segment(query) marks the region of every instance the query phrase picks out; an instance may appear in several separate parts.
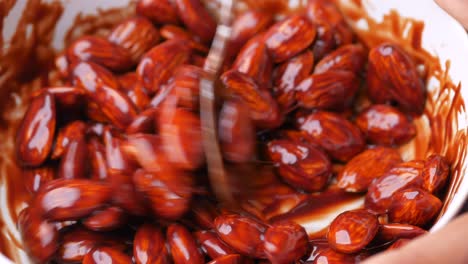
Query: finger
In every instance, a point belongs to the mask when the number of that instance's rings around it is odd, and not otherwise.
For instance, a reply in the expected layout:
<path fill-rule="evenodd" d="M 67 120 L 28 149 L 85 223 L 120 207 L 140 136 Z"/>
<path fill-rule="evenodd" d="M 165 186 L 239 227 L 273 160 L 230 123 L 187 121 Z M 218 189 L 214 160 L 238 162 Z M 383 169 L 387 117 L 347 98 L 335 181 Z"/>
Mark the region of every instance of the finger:
<path fill-rule="evenodd" d="M 468 245 L 466 241 L 468 237 L 468 213 L 456 219 L 444 228 L 435 233 L 426 235 L 412 241 L 404 247 L 379 254 L 363 263 L 366 264 L 391 264 L 395 263 L 402 264 L 438 264 L 442 263 L 459 264 L 464 264 L 468 263 Z"/>
<path fill-rule="evenodd" d="M 464 0 L 435 0 L 438 5 L 440 6 L 447 12 L 460 22 L 464 27 L 468 29 L 468 1 Z"/>

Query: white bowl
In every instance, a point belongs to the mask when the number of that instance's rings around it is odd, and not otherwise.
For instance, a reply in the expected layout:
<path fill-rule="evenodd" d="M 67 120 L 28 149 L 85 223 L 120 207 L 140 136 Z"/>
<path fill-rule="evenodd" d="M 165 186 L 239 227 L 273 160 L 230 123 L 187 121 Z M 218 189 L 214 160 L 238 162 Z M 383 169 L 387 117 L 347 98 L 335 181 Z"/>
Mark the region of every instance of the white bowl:
<path fill-rule="evenodd" d="M 468 56 L 468 39 L 466 31 L 432 1 L 424 0 L 385 0 L 362 0 L 362 8 L 376 21 L 381 21 L 384 14 L 388 14 L 392 9 L 397 11 L 401 16 L 416 19 L 424 22 L 425 26 L 422 36 L 422 46 L 431 54 L 438 57 L 443 70 L 445 70 L 445 62 L 449 59 L 451 66 L 448 75 L 454 84 L 461 84 L 460 96 L 468 100 L 468 74 L 466 74 L 466 60 Z M 456 216 L 465 202 L 468 192 L 468 178 L 466 176 L 468 164 L 466 160 L 468 139 L 468 133 L 467 129 L 468 117 L 465 108 L 461 107 L 452 116 L 441 118 L 445 121 L 443 129 L 439 129 L 438 133 L 445 131 L 442 145 L 433 146 L 434 141 L 427 136 L 431 131 L 425 116 L 417 120 L 418 132 L 418 139 L 403 147 L 405 159 L 422 158 L 434 150 L 450 156 L 454 162 L 454 170 L 442 211 L 431 231 L 438 230 Z M 104 8 L 124 6 L 131 1 L 125 0 L 63 1 L 65 7 L 63 17 L 57 25 L 52 46 L 58 50 L 63 49 L 63 39 L 74 18 L 79 12 L 92 13 L 96 14 L 97 8 Z M 18 212 L 24 204 L 19 205 L 14 211 L 10 211 L 7 206 L 9 190 L 5 189 L 5 183 L 8 176 L 3 168 L 0 172 L 0 213 L 3 217 L 1 232 L 10 239 L 5 242 L 10 251 L 11 258 L 17 263 L 30 263 L 24 251 L 17 247 L 17 243 L 20 239 L 12 216 Z M 446 89 L 441 89 L 438 82 L 431 79 L 428 86 L 429 97 L 434 102 L 431 107 L 436 107 L 442 114 L 451 103 L 441 103 L 436 98 L 452 98 L 457 95 L 454 90 Z M 2 33 L 6 43 L 15 31 L 17 21 L 26 5 L 26 0 L 19 0 L 5 20 Z M 12 150 L 12 135 L 4 131 L 0 131 L 3 141 L 0 146 L 7 152 Z M 356 11 L 355 3 L 361 1 L 341 0 L 344 12 L 350 14 Z M 350 21 L 360 28 L 367 26 L 364 21 Z M 0 264 L 12 262 L 0 254 Z M 6 160 L 0 159 L 0 167 L 11 166 Z M 292 5 L 301 2 L 300 0 L 289 0 Z M 383 33 L 378 29 L 371 33 Z M 435 111 L 430 110 L 429 115 Z"/>

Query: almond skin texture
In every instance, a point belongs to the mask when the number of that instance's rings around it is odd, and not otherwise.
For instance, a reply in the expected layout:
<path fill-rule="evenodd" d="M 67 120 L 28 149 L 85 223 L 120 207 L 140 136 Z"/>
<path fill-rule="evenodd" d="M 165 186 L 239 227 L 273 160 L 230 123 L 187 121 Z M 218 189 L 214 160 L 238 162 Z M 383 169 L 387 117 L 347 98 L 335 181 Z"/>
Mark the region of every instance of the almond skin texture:
<path fill-rule="evenodd" d="M 316 34 L 315 27 L 303 16 L 295 15 L 273 25 L 266 33 L 265 38 L 265 43 L 274 62 L 279 63 L 295 56 L 307 48 L 314 41 Z"/>
<path fill-rule="evenodd" d="M 412 139 L 416 134 L 416 129 L 413 123 L 402 113 L 396 108 L 386 105 L 372 105 L 372 106 L 360 113 L 355 120 L 356 124 L 366 136 L 367 139 L 370 143 L 389 146 L 394 145 L 401 145 Z"/>
<path fill-rule="evenodd" d="M 112 71 L 121 72 L 129 69 L 134 65 L 129 51 L 122 47 L 113 43 L 106 39 L 95 36 L 85 36 L 76 40 L 67 50 L 67 57 L 71 64 L 73 64 L 82 61 L 92 62 L 104 67 Z"/>
<path fill-rule="evenodd" d="M 198 248 L 196 241 L 189 231 L 183 226 L 178 224 L 172 224 L 168 227 L 166 236 L 171 250 L 172 258 L 175 264 L 183 264 L 188 263 L 201 264 L 205 263 L 204 258 Z"/>
<path fill-rule="evenodd" d="M 264 243 L 265 253 L 268 259 L 273 263 L 281 264 L 284 263 L 290 263 L 299 260 L 309 252 L 310 248 L 308 235 L 303 227 L 293 222 L 288 222 L 286 223 L 278 223 L 274 224 L 268 228 L 265 234 L 265 241 Z"/>
<path fill-rule="evenodd" d="M 166 242 L 162 231 L 158 228 L 149 224 L 142 224 L 138 229 L 135 235 L 133 245 L 133 253 L 135 260 L 135 264 L 149 264 L 154 263 L 163 264 L 167 264 L 171 263 L 170 254 L 166 246 Z"/>
<path fill-rule="evenodd" d="M 306 138 L 323 149 L 332 157 L 341 161 L 347 161 L 363 150 L 365 146 L 364 139 L 359 129 L 350 122 L 342 117 L 334 113 L 321 111 L 317 111 L 304 117 L 300 117 L 296 120 L 300 130 L 305 132 L 307 136 Z"/>
<path fill-rule="evenodd" d="M 302 144 L 297 142 L 285 140 L 273 140 L 268 143 L 268 155 L 278 168 L 278 172 L 284 181 L 297 188 L 312 192 L 322 190 L 328 182 L 332 172 L 331 169 L 331 164 L 327 156 L 321 151 L 306 144 Z"/>
<path fill-rule="evenodd" d="M 84 258 L 82 263 L 85 264 L 100 264 L 104 262 L 106 263 L 119 264 L 131 264 L 132 260 L 129 256 L 118 250 L 110 247 L 97 247 L 91 251 L 86 254 Z"/>
<path fill-rule="evenodd" d="M 425 103 L 426 93 L 425 87 L 417 71 L 414 63 L 406 52 L 398 46 L 393 44 L 384 43 L 371 49 L 369 53 L 369 59 L 367 79 L 369 97 L 376 103 L 385 103 L 392 100 L 396 101 L 403 111 L 419 115 L 423 112 Z"/>
<path fill-rule="evenodd" d="M 359 87 L 359 80 L 355 74 L 349 71 L 338 71 L 328 71 L 321 73 L 311 75 L 305 79 L 295 88 L 296 92 L 296 99 L 299 105 L 305 108 L 310 109 L 339 110 L 344 110 L 350 106 Z"/>
<path fill-rule="evenodd" d="M 46 218 L 52 220 L 58 221 L 75 220 L 88 215 L 103 204 L 111 199 L 111 189 L 107 184 L 90 180 L 80 179 L 57 179 L 49 182 L 40 189 L 34 201 L 34 205 L 38 212 Z"/>
<path fill-rule="evenodd" d="M 249 76 L 255 80 L 261 89 L 269 89 L 271 84 L 273 65 L 273 63 L 268 53 L 265 43 L 264 35 L 262 34 L 251 39 L 243 46 L 236 58 L 233 64 L 231 69 L 245 74 Z"/>
<path fill-rule="evenodd" d="M 33 98 L 27 111 L 24 116 L 17 133 L 15 145 L 17 158 L 22 165 L 29 166 L 37 166 L 42 164 L 47 158 L 52 148 L 56 126 L 56 113 L 54 96 L 46 92 Z"/>
<path fill-rule="evenodd" d="M 416 160 L 402 163 L 396 165 L 375 181 L 369 186 L 368 193 L 366 194 L 365 203 L 366 208 L 377 213 L 385 213 L 388 209 L 393 195 L 400 190 L 412 187 L 421 187 L 423 183 L 422 172 L 424 165 L 423 161 Z"/>
<path fill-rule="evenodd" d="M 450 169 L 448 164 L 446 160 L 443 156 L 437 154 L 433 154 L 426 159 L 422 173 L 423 181 L 423 188 L 429 192 L 435 193 L 441 190 L 445 185 L 449 176 Z"/>
<path fill-rule="evenodd" d="M 295 97 L 295 87 L 300 84 L 303 80 L 307 78 L 312 70 L 314 65 L 314 54 L 310 51 L 306 51 L 284 62 L 278 66 L 275 70 L 274 86 L 273 89 L 275 97 L 282 111 L 286 111 L 293 106 L 296 100 Z"/>
<path fill-rule="evenodd" d="M 184 25 L 204 43 L 210 43 L 214 36 L 216 29 L 216 23 L 208 12 L 203 5 L 200 0 L 174 0 L 176 7 L 177 12 Z"/>
<path fill-rule="evenodd" d="M 131 122 L 137 114 L 136 108 L 127 96 L 118 90 L 120 86 L 117 80 L 113 74 L 104 68 L 96 64 L 89 62 L 80 62 L 73 67 L 72 75 L 74 84 L 80 88 L 85 90 L 90 101 L 91 102 L 99 105 L 98 110 L 100 110 L 108 120 L 118 128 L 125 129 Z"/>
<path fill-rule="evenodd" d="M 221 77 L 223 84 L 234 93 L 240 97 L 247 105 L 250 111 L 250 116 L 256 126 L 263 128 L 274 128 L 281 124 L 282 121 L 282 117 L 279 111 L 279 107 L 274 99 L 268 91 L 260 89 L 257 83 L 249 76 L 235 70 L 231 70 L 224 73 Z"/>
<path fill-rule="evenodd" d="M 238 215 L 231 214 L 229 215 L 222 215 L 217 217 L 214 222 L 216 232 L 221 239 L 235 250 L 244 255 L 256 258 L 263 258 L 264 256 L 263 250 L 264 234 L 266 227 L 262 224 L 250 218 Z"/>
<path fill-rule="evenodd" d="M 234 100 L 225 101 L 222 107 L 219 118 L 218 132 L 224 158 L 233 162 L 246 162 L 254 158 L 255 154 L 255 146 L 256 142 L 254 125 L 250 119 L 248 108 L 246 106 L 242 101 L 233 99 Z"/>
<path fill-rule="evenodd" d="M 201 248 L 210 258 L 215 259 L 232 254 L 236 254 L 236 251 L 222 241 L 214 231 L 210 231 L 204 230 L 206 231 L 200 231 L 193 233 L 196 238 L 199 245 L 200 244 Z"/>
<path fill-rule="evenodd" d="M 347 211 L 337 216 L 330 225 L 327 236 L 329 244 L 332 248 L 342 253 L 350 254 L 358 252 L 371 242 L 377 233 L 379 228 L 379 223 L 376 216 L 363 209 L 357 209 L 359 210 Z"/>
<path fill-rule="evenodd" d="M 34 210 L 28 207 L 21 211 L 18 217 L 18 228 L 27 251 L 31 256 L 40 262 L 47 262 L 56 252 L 59 246 L 59 233 L 54 224 L 40 218 Z"/>
<path fill-rule="evenodd" d="M 137 14 L 141 15 L 149 19 L 153 22 L 159 24 L 176 24 L 180 23 L 180 22 L 175 5 L 173 5 L 171 0 L 138 0 L 136 7 Z"/>
<path fill-rule="evenodd" d="M 327 248 L 327 249 L 320 251 L 320 253 L 316 256 L 314 261 L 313 264 L 357 264 L 362 262 L 367 256 L 363 254 L 351 255 L 353 254 L 345 254 L 338 252 L 337 252 L 330 248 Z"/>
<path fill-rule="evenodd" d="M 349 192 L 365 192 L 373 180 L 381 176 L 395 165 L 402 162 L 401 158 L 397 150 L 385 147 L 377 147 L 375 148 L 366 150 L 357 155 L 350 160 L 339 174 L 337 178 L 338 184 L 339 187 Z"/>
<path fill-rule="evenodd" d="M 439 212 L 442 206 L 442 201 L 428 192 L 418 188 L 408 188 L 400 191 L 394 194 L 391 201 L 388 212 L 389 220 L 396 223 L 409 224 L 419 226 L 424 226 L 430 222 Z"/>
<path fill-rule="evenodd" d="M 139 63 L 136 71 L 146 90 L 154 93 L 161 89 L 161 86 L 167 82 L 173 75 L 177 67 L 187 62 L 190 58 L 191 50 L 185 41 L 177 40 L 168 40 L 154 47 L 144 55 Z"/>
<path fill-rule="evenodd" d="M 314 72 L 315 74 L 322 73 L 328 71 L 332 71 L 339 70 L 348 71 L 352 72 L 356 74 L 360 74 L 364 68 L 367 58 L 364 48 L 360 45 L 356 44 L 349 44 L 341 47 L 329 54 L 319 61 L 315 67 Z"/>

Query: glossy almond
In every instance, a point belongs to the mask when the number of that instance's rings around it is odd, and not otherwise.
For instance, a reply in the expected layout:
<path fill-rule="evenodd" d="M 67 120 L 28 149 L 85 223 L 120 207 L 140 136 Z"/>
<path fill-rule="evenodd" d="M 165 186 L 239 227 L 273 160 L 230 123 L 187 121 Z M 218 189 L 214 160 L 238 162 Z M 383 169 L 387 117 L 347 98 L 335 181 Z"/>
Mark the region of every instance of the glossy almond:
<path fill-rule="evenodd" d="M 339 252 L 349 254 L 358 252 L 371 242 L 377 233 L 379 228 L 379 223 L 377 217 L 363 209 L 356 210 L 343 212 L 335 218 L 331 224 L 328 231 L 327 236 L 329 244 L 331 247 Z"/>
<path fill-rule="evenodd" d="M 40 213 L 42 215 L 48 219 L 57 221 L 72 220 L 76 220 L 89 214 L 110 200 L 111 196 L 111 189 L 107 184 L 85 179 L 56 179 L 45 184 L 38 192 L 34 202 L 34 206 Z"/>
<path fill-rule="evenodd" d="M 187 174 L 184 172 L 172 169 L 167 166 L 159 172 L 149 172 L 142 170 L 137 170 L 133 176 L 133 181 L 137 190 L 144 195 L 155 215 L 164 218 L 174 220 L 179 218 L 188 211 L 193 191 L 192 180 L 192 176 Z"/>
<path fill-rule="evenodd" d="M 138 0 L 136 6 L 136 10 L 137 14 L 141 15 L 149 19 L 153 22 L 159 24 L 178 24 L 180 21 L 176 9 L 171 0 Z"/>
<path fill-rule="evenodd" d="M 337 178 L 338 184 L 339 187 L 349 192 L 365 192 L 374 179 L 376 179 L 383 175 L 386 171 L 390 169 L 395 165 L 402 162 L 400 155 L 397 150 L 385 147 L 375 147 L 377 148 L 365 150 L 351 159 L 340 172 Z"/>
<path fill-rule="evenodd" d="M 183 65 L 178 68 L 175 72 L 172 83 L 173 87 L 172 93 L 177 97 L 177 102 L 178 106 L 194 110 L 198 110 L 199 107 L 200 81 L 204 74 L 203 69 L 199 67 L 190 65 Z"/>
<path fill-rule="evenodd" d="M 286 222 L 284 223 L 276 223 L 269 227 L 265 233 L 265 240 L 264 244 L 265 254 L 272 263 L 292 263 L 299 260 L 309 252 L 310 248 L 308 235 L 303 227 L 293 222 Z"/>
<path fill-rule="evenodd" d="M 206 230 L 207 231 L 199 231 L 194 233 L 194 235 L 201 247 L 204 253 L 207 254 L 210 258 L 215 259 L 232 254 L 236 254 L 236 251 L 222 241 L 214 231 L 210 231 Z"/>
<path fill-rule="evenodd" d="M 191 48 L 204 54 L 208 53 L 209 49 L 209 48 L 198 40 L 199 39 L 183 28 L 178 26 L 167 24 L 160 28 L 160 32 L 162 37 L 168 40 L 174 39 L 186 41 L 188 42 L 187 45 L 190 45 Z"/>
<path fill-rule="evenodd" d="M 307 48 L 314 41 L 316 34 L 315 27 L 304 16 L 294 15 L 273 25 L 267 32 L 265 36 L 265 43 L 274 62 L 279 63 L 295 56 Z"/>
<path fill-rule="evenodd" d="M 63 153 L 65 152 L 68 145 L 72 140 L 83 138 L 85 134 L 85 131 L 87 127 L 85 123 L 81 121 L 75 121 L 70 123 L 63 128 L 59 130 L 57 136 L 51 156 L 52 159 L 56 159 L 62 156 Z"/>
<path fill-rule="evenodd" d="M 429 232 L 419 227 L 413 225 L 403 224 L 398 224 L 392 223 L 390 224 L 385 224 L 381 225 L 378 233 L 376 239 L 382 242 L 386 242 L 393 241 L 400 239 L 412 239 L 425 234 Z"/>
<path fill-rule="evenodd" d="M 236 254 L 230 254 L 232 255 L 228 255 L 217 258 L 207 263 L 210 264 L 239 264 L 246 263 L 245 259 L 240 255 Z M 246 262 L 249 263 L 251 262 Z"/>
<path fill-rule="evenodd" d="M 261 90 L 255 81 L 247 75 L 234 70 L 232 70 L 224 73 L 221 78 L 223 84 L 235 94 L 239 96 L 247 105 L 249 109 L 251 119 L 254 121 L 255 125 L 264 128 L 271 128 L 280 125 L 282 118 L 279 111 L 279 107 L 269 92 L 264 90 Z"/>
<path fill-rule="evenodd" d="M 118 207 L 112 206 L 114 207 L 109 207 L 104 209 L 95 211 L 89 216 L 84 220 L 83 219 L 82 223 L 85 227 L 91 230 L 98 231 L 107 231 L 114 230 L 121 227 L 125 224 L 127 219 L 124 211 Z"/>
<path fill-rule="evenodd" d="M 259 35 L 249 40 L 242 48 L 236 58 L 233 64 L 231 69 L 245 74 L 249 76 L 255 80 L 261 88 L 265 89 L 269 89 L 269 85 L 271 84 L 272 75 L 273 63 L 269 55 L 265 44 L 265 40 L 263 35 Z"/>
<path fill-rule="evenodd" d="M 127 127 L 126 132 L 128 134 L 146 133 L 149 134 L 155 133 L 155 121 L 158 109 L 154 108 L 150 108 L 145 110 L 138 114 L 129 126 Z"/>
<path fill-rule="evenodd" d="M 15 145 L 17 158 L 22 165 L 31 166 L 37 166 L 43 163 L 47 158 L 52 148 L 55 130 L 56 128 L 56 115 L 55 102 L 54 97 L 50 94 L 45 92 L 33 98 L 25 114 L 17 132 Z"/>
<path fill-rule="evenodd" d="M 214 222 L 215 230 L 221 239 L 235 250 L 244 255 L 256 258 L 263 258 L 264 256 L 263 250 L 264 234 L 266 228 L 264 225 L 253 219 L 239 215 L 230 214 L 228 215 L 222 215 L 217 217 Z"/>
<path fill-rule="evenodd" d="M 225 101 L 220 112 L 219 117 L 218 131 L 223 155 L 224 158 L 233 162 L 245 162 L 250 160 L 254 157 L 256 140 L 255 129 L 249 115 L 248 109 L 242 101 L 238 100 Z"/>
<path fill-rule="evenodd" d="M 189 231 L 183 226 L 179 224 L 172 224 L 168 227 L 166 236 L 171 252 L 172 258 L 175 264 L 183 264 L 188 263 L 201 264 L 205 263 L 204 258 L 199 249 L 197 243 L 195 239 Z"/>
<path fill-rule="evenodd" d="M 122 144 L 122 149 L 126 154 L 128 156 L 137 161 L 138 165 L 148 171 L 153 171 L 157 172 L 161 170 L 162 162 L 166 161 L 165 159 L 161 159 L 161 156 L 164 155 L 160 147 L 161 143 L 159 136 L 148 134 L 133 134 L 127 136 L 126 140 Z"/>
<path fill-rule="evenodd" d="M 73 139 L 69 142 L 64 153 L 59 165 L 58 170 L 58 178 L 70 179 L 87 178 L 88 153 L 87 146 L 84 136 L 80 137 L 82 138 Z"/>
<path fill-rule="evenodd" d="M 131 58 L 133 63 L 137 63 L 141 58 L 143 54 L 157 44 L 160 40 L 160 35 L 157 29 L 153 26 L 151 22 L 145 18 L 141 17 L 132 17 L 134 18 L 129 18 L 119 23 L 110 33 L 108 37 L 109 41 L 127 50 Z"/>
<path fill-rule="evenodd" d="M 350 44 L 341 47 L 325 56 L 324 58 L 319 61 L 315 67 L 314 72 L 315 74 L 322 73 L 328 71 L 332 71 L 339 70 L 348 71 L 352 72 L 356 74 L 361 74 L 366 62 L 367 58 L 366 54 L 363 47 L 358 44 Z"/>
<path fill-rule="evenodd" d="M 107 165 L 105 153 L 105 148 L 103 144 L 95 137 L 91 137 L 88 142 L 88 154 L 90 166 L 90 177 L 95 180 L 103 180 L 107 178 Z"/>
<path fill-rule="evenodd" d="M 129 256 L 118 250 L 110 247 L 98 247 L 87 253 L 83 259 L 83 264 L 101 264 L 105 263 L 120 264 L 131 264 L 132 260 Z"/>
<path fill-rule="evenodd" d="M 406 52 L 400 47 L 394 44 L 385 43 L 371 49 L 369 53 L 369 59 L 367 79 L 369 97 L 376 103 L 385 103 L 393 100 L 397 102 L 399 107 L 404 111 L 416 114 L 421 114 L 424 109 L 426 94 L 426 89 L 423 82 L 419 76 L 415 64 Z"/>
<path fill-rule="evenodd" d="M 203 165 L 205 159 L 202 138 L 201 126 L 199 117 L 193 113 L 181 108 L 175 108 L 168 106 L 160 111 L 159 122 L 160 126 L 159 128 L 162 146 L 168 161 L 178 167 L 178 168 L 191 170 L 196 169 Z"/>
<path fill-rule="evenodd" d="M 449 176 L 449 172 L 450 170 L 449 165 L 446 160 L 443 156 L 437 154 L 433 154 L 426 159 L 422 173 L 423 181 L 423 188 L 431 193 L 435 193 L 442 189 L 445 185 Z"/>
<path fill-rule="evenodd" d="M 417 226 L 424 226 L 430 222 L 439 212 L 442 206 L 441 200 L 426 191 L 418 188 L 408 188 L 400 191 L 392 195 L 391 201 L 388 212 L 389 220 L 396 223 L 416 225 Z"/>
<path fill-rule="evenodd" d="M 424 165 L 423 161 L 416 160 L 402 163 L 396 165 L 376 180 L 369 186 L 368 193 L 366 194 L 365 207 L 377 213 L 385 213 L 389 208 L 392 196 L 400 190 L 412 187 L 421 187 L 423 183 L 422 172 Z"/>
<path fill-rule="evenodd" d="M 34 209 L 27 207 L 20 212 L 18 218 L 18 228 L 23 242 L 26 247 L 28 254 L 40 262 L 46 262 L 52 258 L 59 246 L 59 233 L 55 225 L 44 220 L 36 213 Z"/>
<path fill-rule="evenodd" d="M 128 97 L 119 91 L 119 84 L 116 78 L 107 70 L 99 65 L 87 62 L 81 62 L 74 66 L 72 74 L 74 84 L 83 89 L 86 90 L 89 99 L 94 103 L 98 105 L 100 110 L 113 124 L 119 128 L 124 129 L 127 127 L 137 114 L 135 107 Z"/>
<path fill-rule="evenodd" d="M 155 92 L 162 88 L 160 87 L 167 82 L 172 76 L 176 68 L 180 65 L 186 63 L 189 59 L 191 51 L 189 46 L 185 42 L 178 40 L 168 40 L 154 47 L 143 56 L 137 68 L 137 73 L 147 91 Z"/>
<path fill-rule="evenodd" d="M 296 99 L 299 105 L 305 108 L 312 109 L 343 110 L 349 107 L 353 101 L 355 95 L 359 88 L 360 83 L 359 80 L 355 74 L 349 71 L 338 71 L 325 71 L 327 72 L 313 74 L 306 78 L 295 88 L 296 92 Z"/>
<path fill-rule="evenodd" d="M 335 34 L 335 30 L 329 22 L 325 21 L 319 21 L 312 21 L 316 28 L 317 33 L 315 41 L 312 45 L 311 49 L 314 55 L 314 58 L 318 61 L 331 52 L 336 48 L 336 44 L 334 36 Z"/>
<path fill-rule="evenodd" d="M 325 187 L 329 180 L 332 172 L 331 167 L 331 163 L 327 156 L 321 151 L 315 148 L 302 143 L 285 140 L 273 140 L 268 143 L 268 154 L 270 158 L 278 167 L 278 172 L 284 181 L 296 188 L 305 190 L 311 192 L 322 190 Z"/>
<path fill-rule="evenodd" d="M 171 263 L 170 254 L 166 246 L 166 242 L 162 231 L 158 228 L 149 224 L 144 224 L 138 228 L 134 239 L 133 246 L 133 251 L 134 259 L 136 264 L 151 264 L 155 263 L 160 264 L 167 264 Z"/>
<path fill-rule="evenodd" d="M 134 162 L 130 158 L 122 149 L 123 145 L 123 139 L 119 138 L 119 134 L 107 126 L 104 130 L 102 136 L 105 149 L 105 159 L 107 164 L 108 172 L 113 171 L 117 171 L 125 173 L 129 173 L 133 172 L 136 167 Z"/>
<path fill-rule="evenodd" d="M 112 71 L 119 71 L 119 72 L 127 70 L 133 66 L 131 55 L 127 50 L 103 38 L 95 36 L 83 36 L 73 42 L 67 51 L 67 57 L 71 64 L 83 61 L 95 63 Z"/>
<path fill-rule="evenodd" d="M 319 111 L 297 119 L 299 129 L 307 134 L 307 139 L 323 148 L 331 157 L 341 161 L 347 161 L 349 160 L 364 149 L 365 145 L 364 139 L 359 129 L 350 122 L 339 115 L 329 112 Z"/>
<path fill-rule="evenodd" d="M 148 214 L 147 204 L 145 202 L 144 197 L 141 193 L 137 192 L 136 188 L 132 180 L 132 174 L 128 172 L 121 171 L 113 169 L 109 169 L 107 181 L 110 185 L 112 189 L 112 203 L 115 204 L 124 209 L 130 214 L 140 216 Z"/>
<path fill-rule="evenodd" d="M 314 54 L 310 51 L 306 51 L 284 62 L 278 66 L 275 70 L 274 85 L 273 89 L 276 100 L 283 111 L 289 110 L 294 104 L 296 100 L 295 97 L 295 87 L 299 85 L 302 81 L 308 77 L 312 70 L 314 65 Z"/>
<path fill-rule="evenodd" d="M 174 2 L 176 7 L 177 13 L 185 26 L 194 34 L 204 43 L 210 43 L 214 36 L 216 29 L 216 23 L 209 13 L 205 8 L 200 0 L 175 0 Z"/>
<path fill-rule="evenodd" d="M 247 42 L 253 37 L 259 33 L 265 30 L 273 21 L 273 17 L 270 13 L 260 10 L 249 10 L 235 17 L 232 23 L 232 33 L 230 34 L 230 38 L 227 49 L 227 55 L 229 60 L 231 56 L 236 55 Z"/>
<path fill-rule="evenodd" d="M 357 264 L 362 263 L 362 262 L 367 256 L 363 254 L 346 254 L 338 252 L 330 248 L 328 248 L 319 252 L 319 253 L 315 258 L 313 262 L 313 264 Z"/>
<path fill-rule="evenodd" d="M 375 144 L 386 145 L 400 145 L 405 143 L 412 139 L 416 134 L 416 128 L 412 122 L 402 113 L 397 109 L 391 106 L 385 105 L 373 105 L 359 114 L 356 119 L 356 124 L 365 135 L 368 141 Z"/>
<path fill-rule="evenodd" d="M 56 168 L 52 166 L 49 166 L 45 165 L 47 166 L 42 166 L 38 168 L 24 168 L 22 174 L 22 178 L 24 182 L 24 184 L 27 190 L 31 193 L 36 193 L 39 189 L 42 186 L 46 183 L 52 180 L 56 177 Z"/>

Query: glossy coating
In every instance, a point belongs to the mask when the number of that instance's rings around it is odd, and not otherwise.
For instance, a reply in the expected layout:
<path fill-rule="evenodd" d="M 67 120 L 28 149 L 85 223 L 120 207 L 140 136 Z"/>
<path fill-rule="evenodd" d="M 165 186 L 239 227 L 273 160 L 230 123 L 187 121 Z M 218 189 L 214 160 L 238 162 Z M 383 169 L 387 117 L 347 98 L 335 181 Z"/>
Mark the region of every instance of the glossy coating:
<path fill-rule="evenodd" d="M 28 169 L 23 169 L 22 176 L 26 189 L 31 193 L 36 193 L 39 189 L 42 186 L 46 183 L 52 180 L 56 177 L 56 171 L 54 167 L 50 166 L 41 166 L 43 167 Z"/>
<path fill-rule="evenodd" d="M 303 227 L 293 222 L 285 222 L 283 223 L 278 223 L 274 224 L 267 229 L 265 233 L 265 239 L 264 246 L 265 254 L 272 263 L 282 264 L 280 263 L 288 264 L 299 260 L 309 252 L 310 248 L 308 235 Z"/>
<path fill-rule="evenodd" d="M 199 37 L 202 42 L 207 43 L 211 42 L 214 36 L 216 29 L 216 22 L 211 16 L 205 8 L 200 0 L 174 0 L 175 5 L 176 7 L 177 13 L 184 24 L 192 33 Z"/>
<path fill-rule="evenodd" d="M 166 235 L 168 243 L 170 247 L 172 258 L 175 264 L 181 264 L 188 263 L 201 264 L 205 263 L 204 261 L 204 257 L 199 250 L 197 243 L 195 239 L 191 234 L 184 226 L 177 224 L 171 224 L 167 229 L 167 233 Z"/>
<path fill-rule="evenodd" d="M 447 181 L 449 174 L 450 170 L 449 165 L 446 160 L 443 156 L 437 154 L 433 154 L 426 159 L 422 173 L 423 181 L 423 188 L 428 191 L 432 193 L 436 193 L 442 189 L 445 185 Z"/>
<path fill-rule="evenodd" d="M 134 259 L 136 264 L 150 264 L 154 263 L 161 264 L 167 264 L 171 263 L 170 254 L 167 249 L 164 235 L 161 230 L 157 227 L 149 224 L 142 224 L 138 229 L 135 235 L 133 246 L 133 251 Z"/>
<path fill-rule="evenodd" d="M 131 264 L 132 260 L 129 256 L 118 250 L 114 248 L 110 247 L 98 247 L 87 253 L 83 259 L 83 264 Z"/>
<path fill-rule="evenodd" d="M 328 71 L 334 71 L 339 70 L 348 71 L 352 72 L 356 74 L 361 74 L 367 60 L 367 55 L 362 45 L 356 44 L 348 44 L 350 45 L 345 45 L 332 52 L 328 54 L 322 59 L 318 62 L 314 69 L 315 74 L 322 73 Z"/>
<path fill-rule="evenodd" d="M 127 217 L 125 213 L 122 209 L 118 207 L 113 206 L 110 207 L 94 211 L 92 214 L 82 221 L 82 224 L 87 228 L 94 231 L 107 231 L 114 230 L 122 226 L 126 223 Z"/>
<path fill-rule="evenodd" d="M 210 258 L 215 259 L 232 254 L 236 254 L 236 251 L 222 241 L 214 231 L 204 230 L 206 231 L 199 231 L 194 233 L 195 238 L 196 238 L 198 243 L 205 254 L 207 254 Z"/>
<path fill-rule="evenodd" d="M 87 163 L 88 153 L 86 141 L 83 135 L 81 138 L 71 140 L 67 146 L 59 165 L 58 170 L 58 178 L 70 179 L 87 178 Z"/>
<path fill-rule="evenodd" d="M 330 248 L 329 248 L 322 251 L 316 256 L 314 261 L 313 264 L 355 264 L 362 263 L 362 261 L 367 257 L 364 255 L 358 255 L 346 254 L 337 252 Z"/>
<path fill-rule="evenodd" d="M 175 6 L 170 0 L 138 0 L 136 6 L 136 10 L 137 14 L 141 15 L 149 19 L 153 22 L 159 24 L 163 24 L 167 23 L 172 24 L 176 24 L 180 23 L 180 22 Z"/>
<path fill-rule="evenodd" d="M 51 154 L 51 158 L 54 159 L 61 157 L 66 150 L 69 143 L 73 140 L 83 138 L 85 134 L 87 127 L 85 123 L 81 121 L 74 121 L 59 130 L 56 138 L 53 150 Z"/>

